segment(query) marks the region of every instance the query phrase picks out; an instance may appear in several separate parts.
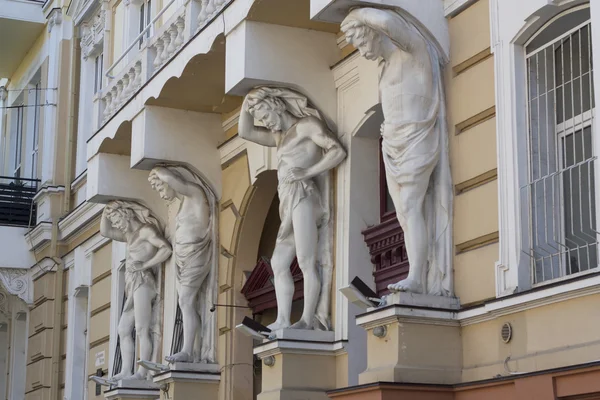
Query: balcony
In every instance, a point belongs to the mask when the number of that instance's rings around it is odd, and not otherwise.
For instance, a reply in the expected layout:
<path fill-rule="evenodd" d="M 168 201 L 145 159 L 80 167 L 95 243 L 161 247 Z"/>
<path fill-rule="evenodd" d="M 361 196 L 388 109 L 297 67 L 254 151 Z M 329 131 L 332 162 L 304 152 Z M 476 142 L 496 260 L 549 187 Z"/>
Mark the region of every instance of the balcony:
<path fill-rule="evenodd" d="M 35 225 L 36 217 L 36 208 L 33 199 L 37 191 L 38 180 L 0 176 L 0 238 L 0 268 L 29 268 L 35 263 L 35 259 L 30 250 L 30 246 L 25 235 L 29 232 L 30 226 Z"/>
<path fill-rule="evenodd" d="M 19 64 L 31 47 L 44 28 L 46 21 L 42 11 L 43 1 L 5 0 L 0 0 L 0 78 L 6 78 L 11 77 Z"/>

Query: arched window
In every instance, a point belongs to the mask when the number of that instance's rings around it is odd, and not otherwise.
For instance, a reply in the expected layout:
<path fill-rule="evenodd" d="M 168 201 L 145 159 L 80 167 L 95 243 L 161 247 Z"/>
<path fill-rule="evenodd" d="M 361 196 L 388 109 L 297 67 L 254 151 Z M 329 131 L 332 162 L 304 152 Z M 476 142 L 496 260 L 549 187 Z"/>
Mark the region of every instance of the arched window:
<path fill-rule="evenodd" d="M 521 163 L 522 183 L 520 189 L 523 231 L 523 251 L 528 254 L 532 273 L 532 284 L 537 284 L 598 267 L 598 246 L 594 163 L 597 156 L 593 150 L 594 108 L 593 76 L 590 10 L 588 6 L 569 9 L 551 20 L 535 34 L 525 45 L 525 55 L 527 78 L 527 161 Z"/>

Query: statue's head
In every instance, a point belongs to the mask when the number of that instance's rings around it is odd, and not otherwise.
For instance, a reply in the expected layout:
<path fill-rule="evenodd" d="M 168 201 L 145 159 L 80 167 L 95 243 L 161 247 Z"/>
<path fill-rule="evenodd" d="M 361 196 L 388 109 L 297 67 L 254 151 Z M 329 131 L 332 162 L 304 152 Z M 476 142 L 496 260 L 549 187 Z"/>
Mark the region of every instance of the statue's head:
<path fill-rule="evenodd" d="M 130 226 L 130 222 L 132 218 L 136 218 L 132 210 L 127 208 L 119 207 L 115 206 L 113 203 L 109 203 L 109 204 L 105 206 L 104 213 L 108 219 L 111 223 L 112 227 L 121 231 L 125 233 L 128 232 Z"/>
<path fill-rule="evenodd" d="M 383 55 L 382 52 L 382 35 L 377 31 L 358 20 L 353 18 L 346 18 L 341 25 L 341 30 L 345 34 L 347 42 L 356 48 L 363 57 L 369 60 L 376 60 Z"/>
<path fill-rule="evenodd" d="M 167 183 L 160 179 L 154 169 L 149 175 L 148 180 L 152 188 L 159 193 L 160 197 L 164 200 L 170 201 L 176 198 L 176 193 Z"/>
<path fill-rule="evenodd" d="M 248 111 L 253 117 L 264 125 L 264 126 L 272 131 L 282 131 L 282 119 L 287 110 L 285 104 L 282 100 L 275 96 L 270 95 L 264 88 L 256 88 L 247 94 Z"/>

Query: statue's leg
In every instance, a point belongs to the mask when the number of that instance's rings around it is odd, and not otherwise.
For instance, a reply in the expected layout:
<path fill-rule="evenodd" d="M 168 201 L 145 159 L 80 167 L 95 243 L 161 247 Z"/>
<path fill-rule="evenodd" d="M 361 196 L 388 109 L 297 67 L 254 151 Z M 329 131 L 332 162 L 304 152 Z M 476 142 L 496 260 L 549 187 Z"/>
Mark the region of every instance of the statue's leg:
<path fill-rule="evenodd" d="M 134 307 L 136 335 L 139 339 L 139 346 L 140 350 L 139 359 L 144 360 L 151 360 L 153 347 L 150 328 L 152 317 L 152 302 L 156 295 L 156 291 L 147 283 L 143 283 L 134 293 Z M 139 366 L 137 372 L 132 377 L 132 379 L 146 379 L 148 371 L 145 367 Z"/>
<path fill-rule="evenodd" d="M 178 288 L 178 301 L 182 312 L 183 322 L 183 345 L 181 351 L 166 358 L 167 361 L 171 363 L 176 362 L 193 362 L 193 357 L 194 342 L 195 340 L 197 331 L 200 326 L 200 320 L 198 312 L 196 309 L 199 287 L 194 287 L 179 285 Z"/>
<path fill-rule="evenodd" d="M 404 291 L 416 293 L 424 293 L 425 290 L 423 278 L 427 264 L 428 248 L 428 242 L 427 229 L 423 206 L 425 196 L 429 182 L 428 178 L 411 184 L 402 186 L 397 183 L 393 176 L 386 171 L 386 178 L 389 192 L 394 204 L 399 221 L 404 233 L 406 248 L 409 261 L 409 273 L 407 278 L 397 283 L 389 285 L 388 288 L 393 291 Z"/>
<path fill-rule="evenodd" d="M 268 326 L 272 330 L 287 328 L 291 325 L 290 319 L 292 302 L 294 291 L 294 284 L 290 269 L 290 266 L 296 254 L 294 241 L 292 235 L 287 238 L 277 242 L 273 254 L 271 261 L 271 265 L 274 275 L 274 281 L 277 303 L 277 317 L 276 321 Z"/>
<path fill-rule="evenodd" d="M 132 371 L 134 363 L 135 349 L 135 342 L 131 335 L 135 325 L 134 310 L 130 309 L 123 312 L 119 321 L 118 328 L 118 332 L 120 344 L 120 349 L 122 360 L 122 365 L 121 370 L 110 379 L 116 381 L 117 381 L 132 375 Z"/>
<path fill-rule="evenodd" d="M 314 318 L 317 305 L 319 300 L 321 287 L 320 276 L 316 263 L 317 257 L 318 230 L 314 203 L 310 197 L 304 199 L 294 208 L 293 215 L 293 223 L 297 257 L 300 268 L 302 270 L 304 283 L 304 307 L 302 316 L 300 320 L 291 327 L 295 329 L 312 329 L 314 325 Z"/>

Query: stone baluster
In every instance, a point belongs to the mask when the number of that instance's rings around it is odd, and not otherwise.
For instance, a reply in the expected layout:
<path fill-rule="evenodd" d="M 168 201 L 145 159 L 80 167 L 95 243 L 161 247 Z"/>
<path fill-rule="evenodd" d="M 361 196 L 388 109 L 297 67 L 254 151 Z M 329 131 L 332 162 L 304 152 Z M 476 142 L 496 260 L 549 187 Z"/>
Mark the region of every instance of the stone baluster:
<path fill-rule="evenodd" d="M 136 90 L 140 87 L 141 87 L 142 81 L 142 65 L 141 61 L 138 61 L 134 66 L 135 75 L 134 86 Z"/>
<path fill-rule="evenodd" d="M 167 30 L 166 34 L 170 36 L 170 43 L 168 47 L 168 53 L 169 57 L 173 56 L 178 47 L 176 44 L 177 34 L 177 28 L 175 24 L 174 24 Z"/>
<path fill-rule="evenodd" d="M 198 21 L 199 27 L 203 27 L 202 26 L 208 17 L 209 16 L 208 12 L 209 0 L 202 0 L 201 3 L 201 10 L 198 16 Z"/>
<path fill-rule="evenodd" d="M 153 65 L 157 68 L 161 65 L 162 61 L 162 56 L 164 45 L 162 40 L 163 39 L 159 37 L 156 41 L 155 46 L 156 52 L 156 56 L 153 62 Z"/>
<path fill-rule="evenodd" d="M 164 45 L 164 49 L 161 55 L 161 63 L 160 65 L 169 59 L 169 47 L 171 40 L 171 36 L 167 33 L 169 32 L 165 32 L 162 37 L 162 38 Z"/>
<path fill-rule="evenodd" d="M 177 31 L 177 36 L 175 42 L 176 49 L 182 46 L 184 42 L 184 37 L 185 19 L 185 15 L 182 15 L 177 19 L 175 23 Z"/>
<path fill-rule="evenodd" d="M 125 73 L 123 77 L 121 79 L 122 85 L 119 97 L 119 103 L 121 104 L 125 101 L 127 100 L 127 90 L 129 83 L 129 77 L 127 73 Z"/>
<path fill-rule="evenodd" d="M 104 104 L 103 117 L 103 121 L 107 119 L 110 114 L 111 105 L 112 99 L 112 95 L 110 91 L 108 91 L 104 97 Z"/>

